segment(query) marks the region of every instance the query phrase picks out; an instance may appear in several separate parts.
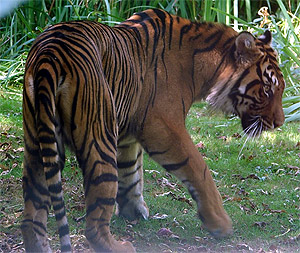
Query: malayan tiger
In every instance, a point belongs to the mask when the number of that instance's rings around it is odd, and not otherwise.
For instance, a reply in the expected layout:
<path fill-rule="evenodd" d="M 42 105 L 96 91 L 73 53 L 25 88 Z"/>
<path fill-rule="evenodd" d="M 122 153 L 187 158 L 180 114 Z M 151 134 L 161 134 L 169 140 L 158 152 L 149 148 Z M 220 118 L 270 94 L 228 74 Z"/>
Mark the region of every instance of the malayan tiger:
<path fill-rule="evenodd" d="M 110 231 L 110 220 L 116 203 L 118 214 L 130 219 L 140 217 L 147 219 L 149 212 L 143 197 L 143 150 L 165 169 L 179 178 L 187 188 L 197 204 L 199 217 L 208 231 L 215 237 L 224 237 L 232 233 L 232 222 L 222 205 L 222 200 L 208 168 L 191 139 L 185 127 L 186 116 L 193 102 L 207 99 L 212 106 L 239 116 L 245 132 L 254 136 L 258 135 L 264 130 L 273 129 L 283 124 L 282 96 L 285 85 L 276 57 L 275 51 L 270 47 L 271 33 L 267 31 L 257 38 L 247 32 L 238 33 L 230 27 L 216 23 L 197 23 L 175 16 L 158 9 L 150 9 L 134 15 L 124 22 L 112 28 L 94 21 L 75 21 L 54 25 L 42 33 L 35 41 L 28 56 L 25 73 L 23 101 L 23 121 L 25 150 L 23 180 L 24 199 L 25 203 L 24 218 L 21 227 L 26 251 L 44 252 L 51 251 L 46 232 L 47 216 L 52 205 L 56 217 L 62 251 L 71 251 L 69 231 L 62 191 L 61 172 L 64 166 L 65 154 L 64 143 L 75 153 L 83 175 L 86 209 L 86 237 L 94 251 L 131 252 L 135 250 L 130 242 L 120 242 L 114 239 Z"/>

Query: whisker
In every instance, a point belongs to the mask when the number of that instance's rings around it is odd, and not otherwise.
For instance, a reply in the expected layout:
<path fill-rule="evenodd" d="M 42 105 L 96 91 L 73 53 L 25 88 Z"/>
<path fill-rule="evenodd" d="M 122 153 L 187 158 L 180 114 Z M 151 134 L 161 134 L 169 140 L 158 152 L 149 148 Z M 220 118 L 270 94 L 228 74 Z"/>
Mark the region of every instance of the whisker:
<path fill-rule="evenodd" d="M 252 125 L 256 122 L 253 123 L 241 131 L 240 134 L 242 137 L 243 138 L 247 135 L 248 135 L 249 130 L 254 126 Z"/>
<path fill-rule="evenodd" d="M 255 128 L 259 121 L 259 119 L 257 119 L 257 120 L 253 122 L 253 123 L 243 130 L 244 134 L 243 133 L 243 137 L 247 134 L 248 135 L 250 130 L 254 128 Z"/>
<path fill-rule="evenodd" d="M 242 152 L 246 145 L 249 139 L 254 139 L 254 138 L 256 135 L 256 131 L 262 131 L 260 130 L 262 126 L 261 125 L 260 117 L 256 117 L 256 119 L 253 123 L 243 130 L 244 132 L 243 136 L 241 137 L 243 138 L 247 135 L 246 139 L 240 151 L 238 156 L 238 160 L 240 160 L 242 155 Z"/>
<path fill-rule="evenodd" d="M 241 158 L 242 152 L 246 144 L 250 137 L 250 135 L 247 135 L 246 139 L 238 155 L 238 160 L 242 159 Z"/>
<path fill-rule="evenodd" d="M 250 116 L 250 120 L 253 120 L 253 123 L 243 130 L 243 131 L 247 133 L 248 130 L 253 127 L 254 124 L 258 122 L 257 121 L 261 120 L 260 119 L 260 116 Z"/>

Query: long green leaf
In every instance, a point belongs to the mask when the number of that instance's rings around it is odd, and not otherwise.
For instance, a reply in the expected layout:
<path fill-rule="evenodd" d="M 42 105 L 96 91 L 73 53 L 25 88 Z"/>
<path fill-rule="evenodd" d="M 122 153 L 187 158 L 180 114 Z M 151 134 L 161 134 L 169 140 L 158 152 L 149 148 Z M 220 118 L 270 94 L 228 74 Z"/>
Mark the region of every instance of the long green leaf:
<path fill-rule="evenodd" d="M 287 122 L 298 121 L 300 120 L 300 112 L 294 114 L 293 115 L 287 116 L 285 121 Z"/>
<path fill-rule="evenodd" d="M 245 0 L 246 6 L 246 11 L 247 21 L 250 22 L 252 21 L 251 8 L 251 1 L 249 0 Z"/>
<path fill-rule="evenodd" d="M 226 15 L 227 15 L 238 22 L 240 24 L 245 25 L 245 26 L 253 29 L 259 32 L 263 32 L 263 29 L 258 27 L 239 18 L 229 13 L 225 13 L 225 12 L 216 8 L 212 7 L 211 9 L 217 12 L 220 12 Z"/>
<path fill-rule="evenodd" d="M 295 32 L 295 29 L 290 17 L 287 11 L 285 6 L 282 1 L 283 0 L 277 0 L 277 2 L 279 5 L 280 9 L 281 9 L 284 16 L 289 25 L 289 29 L 291 30 L 293 35 L 296 40 L 298 40 L 298 38 Z"/>
<path fill-rule="evenodd" d="M 300 102 L 299 102 L 297 103 L 296 103 L 292 105 L 287 108 L 284 108 L 284 110 L 285 114 L 289 114 L 299 109 L 300 109 Z"/>

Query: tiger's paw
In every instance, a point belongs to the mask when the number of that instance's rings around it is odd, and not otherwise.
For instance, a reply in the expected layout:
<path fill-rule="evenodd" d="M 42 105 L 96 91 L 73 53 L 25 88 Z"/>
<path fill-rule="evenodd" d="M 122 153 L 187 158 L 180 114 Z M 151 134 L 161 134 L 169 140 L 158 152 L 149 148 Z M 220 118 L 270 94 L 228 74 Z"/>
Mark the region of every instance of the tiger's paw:
<path fill-rule="evenodd" d="M 138 198 L 132 199 L 122 205 L 117 205 L 116 214 L 120 216 L 122 216 L 129 220 L 134 220 L 142 217 L 143 219 L 147 220 L 149 216 L 149 210 L 142 196 L 141 196 Z"/>
<path fill-rule="evenodd" d="M 132 244 L 133 243 L 131 243 L 127 241 L 123 242 L 119 242 L 120 246 L 118 247 L 121 247 L 115 250 L 112 251 L 114 252 L 122 252 L 135 253 L 136 251 Z"/>
<path fill-rule="evenodd" d="M 135 253 L 136 251 L 131 242 L 125 241 L 114 241 L 114 242 L 111 246 L 111 252 L 122 252 L 131 253 Z M 104 252 L 106 252 L 105 250 Z"/>
<path fill-rule="evenodd" d="M 96 232 L 91 229 L 92 228 L 87 228 L 85 233 L 87 240 L 88 240 L 91 247 L 96 252 L 126 252 L 131 253 L 136 252 L 131 242 L 125 241 L 117 241 L 106 228 L 104 230 L 102 226 L 102 230 Z"/>
<path fill-rule="evenodd" d="M 211 235 L 217 239 L 225 238 L 228 237 L 233 234 L 232 222 L 228 215 L 226 214 L 222 219 L 218 219 L 218 220 L 214 222 L 206 221 L 203 222 L 203 227 L 208 230 Z"/>
<path fill-rule="evenodd" d="M 136 252 L 135 249 L 131 243 L 127 241 L 121 242 L 123 241 L 117 241 L 113 239 L 101 243 L 101 241 L 97 243 L 94 243 L 90 242 L 90 246 L 94 249 L 95 252 L 119 252 L 134 253 Z"/>
<path fill-rule="evenodd" d="M 21 230 L 24 242 L 24 244 L 26 252 L 43 252 L 48 253 L 52 252 L 52 251 L 50 247 L 48 239 L 46 236 L 41 234 L 34 231 L 33 224 L 32 220 L 27 220 L 23 221 L 21 226 Z"/>

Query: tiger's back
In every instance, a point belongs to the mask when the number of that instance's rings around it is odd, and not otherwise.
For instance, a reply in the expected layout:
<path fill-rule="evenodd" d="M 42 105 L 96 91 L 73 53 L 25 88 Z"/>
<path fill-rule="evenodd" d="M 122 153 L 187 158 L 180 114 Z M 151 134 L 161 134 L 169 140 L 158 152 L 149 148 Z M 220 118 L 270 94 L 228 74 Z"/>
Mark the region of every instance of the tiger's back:
<path fill-rule="evenodd" d="M 270 47 L 271 35 L 267 33 L 258 39 L 247 33 L 238 33 L 225 25 L 210 23 L 196 23 L 171 15 L 164 11 L 154 9 L 135 14 L 126 21 L 113 28 L 92 21 L 79 21 L 57 24 L 41 34 L 35 42 L 28 56 L 24 82 L 23 111 L 25 150 L 23 185 L 25 205 L 22 229 L 26 251 L 50 251 L 46 230 L 47 216 L 52 205 L 58 225 L 62 251 L 70 251 L 71 247 L 61 183 L 61 174 L 65 158 L 64 145 L 68 144 L 75 153 L 84 177 L 86 205 L 86 236 L 95 251 L 135 251 L 130 243 L 115 241 L 110 232 L 109 223 L 116 203 L 117 213 L 129 219 L 148 218 L 149 210 L 143 198 L 143 150 L 168 171 L 176 175 L 187 187 L 198 206 L 198 213 L 206 228 L 216 237 L 222 237 L 232 233 L 231 221 L 223 207 L 220 196 L 206 164 L 194 145 L 185 127 L 185 119 L 191 105 L 196 101 L 207 98 L 212 104 L 226 112 L 238 114 L 241 119 L 244 131 L 252 135 L 259 135 L 262 131 L 279 126 L 284 122 L 281 100 L 284 84 L 274 50 Z"/>

